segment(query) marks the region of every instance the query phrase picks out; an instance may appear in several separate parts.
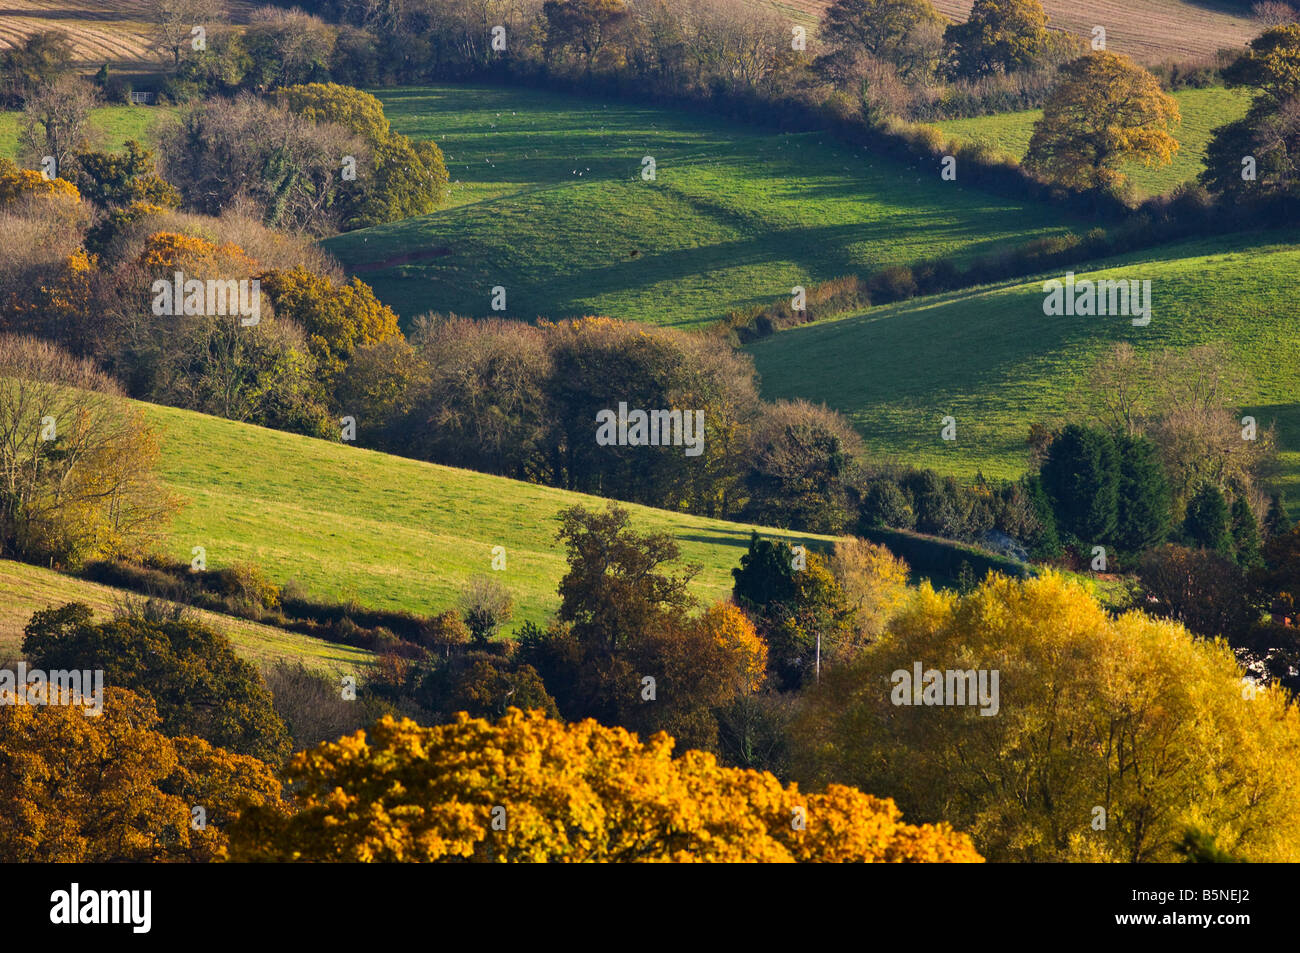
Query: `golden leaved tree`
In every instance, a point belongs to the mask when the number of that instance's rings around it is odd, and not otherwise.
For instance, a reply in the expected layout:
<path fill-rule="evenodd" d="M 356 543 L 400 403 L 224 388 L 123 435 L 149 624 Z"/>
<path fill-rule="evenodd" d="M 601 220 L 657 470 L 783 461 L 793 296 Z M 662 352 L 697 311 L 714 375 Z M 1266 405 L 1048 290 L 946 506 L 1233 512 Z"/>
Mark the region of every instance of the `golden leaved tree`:
<path fill-rule="evenodd" d="M 1285 691 L 1243 684 L 1242 672 L 1227 644 L 1194 638 L 1183 626 L 1133 611 L 1113 618 L 1081 586 L 1051 572 L 1023 582 L 993 575 L 964 598 L 923 587 L 882 638 L 848 664 L 825 672 L 795 733 L 814 740 L 795 776 L 817 783 L 834 781 L 890 791 L 911 817 L 946 820 L 971 834 L 982 853 L 1000 861 L 1108 860 L 1128 862 L 1170 862 L 1189 827 L 1212 833 L 1220 848 L 1253 861 L 1297 861 L 1300 851 L 1300 715 Z M 918 660 L 924 669 L 998 672 L 999 706 L 992 716 L 972 705 L 895 705 L 895 671 L 911 672 Z"/>
<path fill-rule="evenodd" d="M 834 784 L 820 794 L 805 794 L 766 773 L 721 767 L 711 755 L 692 750 L 672 759 L 673 740 L 661 732 L 644 744 L 626 730 L 604 727 L 591 720 L 569 724 L 513 709 L 495 724 L 461 714 L 456 723 L 430 728 L 386 717 L 373 728 L 296 755 L 287 773 L 298 797 L 292 817 L 271 809 L 250 808 L 232 827 L 231 859 L 317 861 L 734 861 L 979 862 L 968 838 L 944 825 L 915 827 L 902 823 L 894 803 Z"/>
<path fill-rule="evenodd" d="M 225 848 L 224 828 L 245 803 L 259 803 L 272 815 L 282 810 L 279 785 L 269 766 L 252 757 L 232 754 L 194 737 L 169 738 L 157 731 L 159 719 L 151 700 L 124 689 L 105 687 L 102 714 L 88 716 L 80 705 L 15 705 L 10 697 L 0 708 L 0 840 L 0 862 L 40 862 L 207 861 L 221 856 Z M 202 824 L 196 823 L 195 807 L 203 807 Z"/>
<path fill-rule="evenodd" d="M 1061 66 L 1058 82 L 1044 108 L 1044 116 L 1036 123 L 1024 161 L 1025 168 L 1034 174 L 1067 187 L 1117 189 L 1126 182 L 1120 166 L 1138 160 L 1148 165 L 1169 163 L 1180 145 L 1170 132 L 1182 120 L 1176 101 L 1165 93 L 1152 75 L 1126 57 L 1108 52 L 1095 52 Z"/>

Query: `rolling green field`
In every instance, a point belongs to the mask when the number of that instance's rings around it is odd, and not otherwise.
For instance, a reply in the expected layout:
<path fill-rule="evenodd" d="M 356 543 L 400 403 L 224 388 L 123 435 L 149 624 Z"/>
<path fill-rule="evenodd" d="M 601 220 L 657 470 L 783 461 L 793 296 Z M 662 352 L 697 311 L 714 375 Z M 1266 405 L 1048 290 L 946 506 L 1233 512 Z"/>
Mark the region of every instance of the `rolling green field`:
<path fill-rule="evenodd" d="M 78 600 L 91 607 L 97 619 L 108 617 L 130 594 L 118 589 L 10 560 L 0 560 L 0 658 L 19 655 L 23 630 L 33 612 Z M 298 660 L 309 666 L 338 673 L 356 672 L 358 666 L 369 664 L 372 657 L 366 650 L 333 643 L 277 628 L 204 610 L 192 610 L 199 619 L 228 637 L 239 655 L 263 666 L 280 659 Z"/>
<path fill-rule="evenodd" d="M 173 107 L 124 106 L 106 106 L 94 109 L 89 121 L 91 144 L 96 148 L 119 152 L 126 141 L 134 139 L 149 145 L 157 127 L 176 113 Z M 0 155 L 13 160 L 17 159 L 19 148 L 18 142 L 21 126 L 21 113 L 14 111 L 0 111 Z"/>
<path fill-rule="evenodd" d="M 603 509 L 604 500 L 463 470 L 452 469 L 154 405 L 141 406 L 162 432 L 162 474 L 167 483 L 190 501 L 170 528 L 169 553 L 189 563 L 193 546 L 204 546 L 209 569 L 246 561 L 258 565 L 279 583 L 294 578 L 314 597 L 338 601 L 354 598 L 367 607 L 406 610 L 422 614 L 453 608 L 463 584 L 476 574 L 491 574 L 512 591 L 516 604 L 515 621 L 542 622 L 558 606 L 557 585 L 566 568 L 562 546 L 555 541 L 557 511 L 576 502 Z M 703 564 L 694 589 L 700 600 L 717 600 L 730 594 L 732 569 L 746 549 L 751 527 L 631 505 L 635 529 L 669 531 L 680 541 L 684 561 Z M 492 571 L 493 546 L 505 546 L 506 570 Z M 817 545 L 828 538 L 771 533 Z"/>
<path fill-rule="evenodd" d="M 1263 426 L 1276 419 L 1283 447 L 1283 485 L 1293 496 L 1300 488 L 1300 318 L 1293 295 L 1300 263 L 1300 232 L 1274 233 L 1187 242 L 1077 268 L 1077 278 L 1103 276 L 1150 279 L 1153 304 L 1150 325 L 1135 328 L 1128 317 L 1048 317 L 1043 314 L 1042 278 L 951 293 L 873 309 L 862 315 L 816 323 L 785 331 L 751 346 L 766 398 L 802 396 L 845 412 L 864 436 L 871 457 L 933 468 L 962 476 L 1016 477 L 1025 470 L 1029 424 L 1080 416 L 1076 387 L 1093 361 L 1117 342 L 1128 341 L 1137 349 L 1179 347 L 1221 342 L 1254 383 L 1252 391 L 1238 398 Z M 957 418 L 956 442 L 941 440 L 941 419 L 948 414 Z"/>
<path fill-rule="evenodd" d="M 1204 168 L 1205 149 L 1214 128 L 1243 117 L 1249 105 L 1251 91 L 1244 89 L 1209 88 L 1180 90 L 1172 94 L 1179 106 L 1182 122 L 1174 134 L 1181 146 L 1170 165 L 1146 166 L 1140 163 L 1131 164 L 1125 170 L 1139 196 L 1162 194 L 1183 183 L 1195 179 Z M 1042 115 L 1042 110 L 1031 110 L 935 123 L 940 129 L 958 139 L 976 141 L 1020 159 L 1027 150 L 1034 124 Z"/>
<path fill-rule="evenodd" d="M 428 311 L 489 315 L 492 287 L 506 287 L 506 316 L 555 318 L 595 313 L 668 325 L 695 326 L 723 317 L 729 310 L 788 296 L 792 286 L 935 256 L 965 258 L 1061 230 L 1070 223 L 1057 212 L 977 192 L 838 145 L 817 134 L 784 135 L 680 111 L 617 104 L 541 92 L 479 87 L 432 87 L 376 91 L 396 129 L 411 136 L 433 138 L 444 150 L 453 184 L 452 207 L 427 216 L 340 235 L 323 244 L 406 318 Z M 656 180 L 642 180 L 642 158 L 655 158 Z"/>

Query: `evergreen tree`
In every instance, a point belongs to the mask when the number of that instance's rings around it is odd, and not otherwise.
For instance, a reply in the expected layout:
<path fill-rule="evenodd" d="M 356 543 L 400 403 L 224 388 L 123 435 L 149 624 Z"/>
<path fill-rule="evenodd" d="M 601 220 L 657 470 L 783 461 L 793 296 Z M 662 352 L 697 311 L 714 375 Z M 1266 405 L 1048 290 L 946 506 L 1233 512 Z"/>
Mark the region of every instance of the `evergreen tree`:
<path fill-rule="evenodd" d="M 1244 569 L 1253 569 L 1262 565 L 1261 541 L 1258 524 L 1253 512 L 1244 497 L 1238 497 L 1231 506 L 1231 534 L 1238 564 Z"/>
<path fill-rule="evenodd" d="M 797 591 L 792 549 L 785 541 L 760 538 L 756 531 L 752 533 L 748 552 L 740 558 L 740 568 L 733 569 L 734 587 L 733 595 L 738 605 L 762 614 L 770 603 L 793 601 Z"/>
<path fill-rule="evenodd" d="M 1053 508 L 1039 475 L 1030 475 L 1025 478 L 1024 487 L 1038 525 L 1038 531 L 1026 541 L 1032 558 L 1038 560 L 1051 560 L 1061 556 L 1062 549 Z"/>
<path fill-rule="evenodd" d="M 1284 534 L 1290 530 L 1293 523 L 1287 511 L 1284 494 L 1280 491 L 1272 494 L 1268 512 L 1265 519 L 1265 529 L 1270 537 Z"/>
<path fill-rule="evenodd" d="M 1120 436 L 1116 441 L 1119 464 L 1116 541 L 1123 551 L 1137 553 L 1164 542 L 1172 523 L 1171 503 L 1172 493 L 1155 443 L 1144 436 Z"/>
<path fill-rule="evenodd" d="M 1229 532 L 1229 509 L 1223 494 L 1218 487 L 1210 483 L 1204 483 L 1189 502 L 1183 528 L 1183 533 L 1189 544 L 1211 550 L 1225 556 L 1232 556 L 1232 542 Z"/>
<path fill-rule="evenodd" d="M 1058 529 L 1081 544 L 1103 544 L 1113 539 L 1118 519 L 1119 466 L 1114 440 L 1104 431 L 1073 424 L 1068 426 L 1052 441 L 1041 469 L 1042 482 L 1056 516 Z"/>

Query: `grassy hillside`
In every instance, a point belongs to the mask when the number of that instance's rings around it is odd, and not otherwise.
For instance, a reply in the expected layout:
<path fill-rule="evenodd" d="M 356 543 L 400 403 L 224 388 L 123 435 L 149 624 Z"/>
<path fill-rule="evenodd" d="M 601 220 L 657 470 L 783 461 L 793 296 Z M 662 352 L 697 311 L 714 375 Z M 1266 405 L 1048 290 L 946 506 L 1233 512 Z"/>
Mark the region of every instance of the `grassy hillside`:
<path fill-rule="evenodd" d="M 562 548 L 555 540 L 557 511 L 576 502 L 603 509 L 604 500 L 462 470 L 442 467 L 153 405 L 140 405 L 162 430 L 164 478 L 191 502 L 172 525 L 168 548 L 176 558 L 190 561 L 192 546 L 204 545 L 209 569 L 244 561 L 256 563 L 278 582 L 296 578 L 312 596 L 330 600 L 358 599 L 363 605 L 426 613 L 452 608 L 464 582 L 476 574 L 492 574 L 515 594 L 516 618 L 542 622 L 559 604 L 555 589 L 566 567 Z M 749 526 L 632 506 L 636 528 L 671 532 L 680 542 L 685 561 L 704 565 L 694 591 L 703 600 L 716 600 L 731 592 L 731 571 L 747 547 Z M 506 571 L 491 572 L 492 548 L 506 547 Z"/>
<path fill-rule="evenodd" d="M 1239 48 L 1264 29 L 1248 13 L 1249 4 L 1232 3 L 1221 0 L 1089 0 L 1087 4 L 1074 0 L 1041 0 L 1051 27 L 1068 31 L 1086 39 L 1091 39 L 1093 26 L 1100 25 L 1106 28 L 1108 49 L 1131 56 L 1143 63 L 1207 57 L 1222 48 Z M 798 23 L 816 22 L 832 0 L 747 0 L 752 3 L 772 9 Z M 936 9 L 951 20 L 964 21 L 969 15 L 974 0 L 931 0 Z"/>
<path fill-rule="evenodd" d="M 435 87 L 376 91 L 398 131 L 438 141 L 449 160 L 454 207 L 420 218 L 349 233 L 324 244 L 406 318 L 428 310 L 488 315 L 492 287 L 507 288 L 507 314 L 528 319 L 597 313 L 664 324 L 691 326 L 714 320 L 734 308 L 789 296 L 791 286 L 939 255 L 961 259 L 1058 230 L 1065 222 L 1056 212 L 962 188 L 882 159 L 831 144 L 817 134 L 781 135 L 690 113 L 624 105 L 540 92 L 477 87 Z M 656 181 L 640 178 L 644 155 L 656 159 Z"/>
<path fill-rule="evenodd" d="M 1263 425 L 1276 418 L 1285 450 L 1283 479 L 1293 495 L 1300 486 L 1300 325 L 1293 294 L 1300 257 L 1300 233 L 1268 233 L 1263 235 L 1189 242 L 1076 269 L 1078 277 L 1110 276 L 1151 280 L 1153 311 L 1148 327 L 1134 327 L 1126 317 L 1045 317 L 1041 279 L 959 292 L 873 309 L 866 314 L 794 328 L 752 346 L 766 397 L 803 396 L 848 413 L 863 435 L 872 455 L 964 475 L 1015 476 L 1024 471 L 1028 427 L 1032 422 L 1079 413 L 1073 390 L 1095 358 L 1119 340 L 1143 349 L 1225 342 L 1235 361 L 1255 380 L 1253 391 L 1242 398 Z M 957 441 L 940 440 L 941 418 L 947 414 L 957 419 Z"/>
<path fill-rule="evenodd" d="M 1141 163 L 1130 164 L 1125 170 L 1139 195 L 1161 194 L 1184 182 L 1195 179 L 1204 168 L 1205 150 L 1213 129 L 1242 117 L 1248 108 L 1251 95 L 1249 90 L 1239 89 L 1210 88 L 1181 90 L 1172 94 L 1179 106 L 1183 121 L 1175 134 L 1181 146 L 1170 165 L 1146 166 Z M 1041 109 L 942 122 L 935 124 L 956 138 L 978 141 L 1019 158 L 1027 151 L 1034 124 L 1042 115 Z"/>
<path fill-rule="evenodd" d="M 112 151 L 120 151 L 126 141 L 133 139 L 151 145 L 159 127 L 176 113 L 172 107 L 120 106 L 107 106 L 94 109 L 88 122 L 90 142 L 97 148 Z M 19 149 L 18 141 L 21 127 L 21 113 L 14 111 L 0 111 L 0 155 L 17 161 Z"/>
<path fill-rule="evenodd" d="M 120 590 L 11 560 L 0 560 L 0 659 L 19 654 L 23 629 L 33 612 L 73 601 L 83 602 L 94 610 L 97 618 L 107 617 L 130 595 Z M 360 649 L 336 644 L 276 628 L 208 611 L 193 610 L 200 619 L 229 638 L 240 655 L 259 664 L 272 663 L 279 659 L 299 660 L 311 666 L 335 672 L 355 672 L 358 666 L 369 664 L 370 653 Z"/>

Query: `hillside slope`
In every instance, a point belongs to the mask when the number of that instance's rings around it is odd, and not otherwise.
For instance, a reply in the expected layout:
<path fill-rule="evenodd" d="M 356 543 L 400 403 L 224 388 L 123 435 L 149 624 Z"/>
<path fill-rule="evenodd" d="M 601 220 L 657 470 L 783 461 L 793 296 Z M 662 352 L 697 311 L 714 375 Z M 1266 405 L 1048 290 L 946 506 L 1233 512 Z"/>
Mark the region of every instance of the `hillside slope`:
<path fill-rule="evenodd" d="M 802 396 L 845 412 L 863 435 L 871 455 L 967 476 L 1013 477 L 1024 471 L 1030 423 L 1080 414 L 1074 390 L 1093 361 L 1117 342 L 1128 341 L 1139 349 L 1225 343 L 1233 359 L 1255 382 L 1243 401 L 1263 426 L 1276 419 L 1285 451 L 1283 480 L 1291 492 L 1300 484 L 1300 325 L 1293 293 L 1300 257 L 1300 231 L 1187 242 L 1074 269 L 1078 278 L 1104 276 L 1151 280 L 1153 307 L 1149 326 L 1135 328 L 1127 317 L 1046 317 L 1043 312 L 1043 277 L 884 306 L 857 316 L 807 325 L 775 335 L 751 347 L 767 398 Z M 940 439 L 941 417 L 956 417 L 957 440 L 949 443 Z"/>
<path fill-rule="evenodd" d="M 1172 94 L 1179 106 L 1182 122 L 1174 132 L 1180 147 L 1170 164 L 1147 166 L 1141 163 L 1131 163 L 1123 170 L 1139 196 L 1162 194 L 1183 183 L 1194 180 L 1204 169 L 1206 147 L 1214 129 L 1245 116 L 1252 94 L 1248 89 L 1207 88 L 1181 90 Z M 935 125 L 959 140 L 979 142 L 1021 159 L 1027 151 L 1034 125 L 1042 117 L 1042 109 L 939 122 Z"/>
<path fill-rule="evenodd" d="M 542 622 L 558 605 L 556 587 L 566 568 L 562 546 L 555 540 L 557 512 L 576 503 L 603 509 L 604 500 L 493 476 L 424 463 L 165 407 L 140 405 L 161 430 L 163 479 L 190 501 L 169 530 L 169 553 L 188 563 L 194 546 L 204 546 L 209 569 L 250 561 L 281 583 L 293 577 L 314 597 L 335 601 L 355 598 L 364 606 L 427 613 L 453 608 L 463 584 L 476 574 L 492 575 L 512 591 L 516 604 L 515 620 Z M 724 598 L 731 590 L 731 571 L 747 547 L 751 526 L 632 506 L 635 529 L 671 532 L 680 542 L 684 561 L 703 565 L 693 591 L 703 601 Z M 506 570 L 492 571 L 494 546 L 505 547 Z M 773 534 L 825 544 L 826 537 Z"/>
<path fill-rule="evenodd" d="M 97 618 L 107 617 L 129 598 L 139 598 L 135 594 L 11 560 L 0 560 L 0 660 L 19 655 L 23 630 L 33 612 L 75 601 L 91 606 Z M 242 657 L 263 665 L 282 659 L 302 662 L 308 666 L 339 673 L 351 673 L 370 662 L 373 656 L 362 649 L 341 645 L 222 614 L 201 610 L 192 610 L 199 619 L 230 639 L 235 649 Z"/>
<path fill-rule="evenodd" d="M 532 91 L 468 86 L 375 90 L 395 128 L 408 135 L 435 139 L 444 151 L 453 185 L 452 207 L 427 216 L 348 233 L 323 244 L 406 318 L 433 310 L 477 316 L 491 314 L 492 288 L 506 288 L 506 316 L 534 319 L 599 314 L 669 325 L 695 326 L 723 317 L 729 310 L 787 297 L 792 286 L 932 257 L 966 258 L 1061 230 L 1071 221 L 1054 209 L 994 196 L 920 173 L 894 162 L 834 144 L 817 134 L 779 134 L 698 114 Z M 655 180 L 642 179 L 643 158 L 655 158 Z"/>

